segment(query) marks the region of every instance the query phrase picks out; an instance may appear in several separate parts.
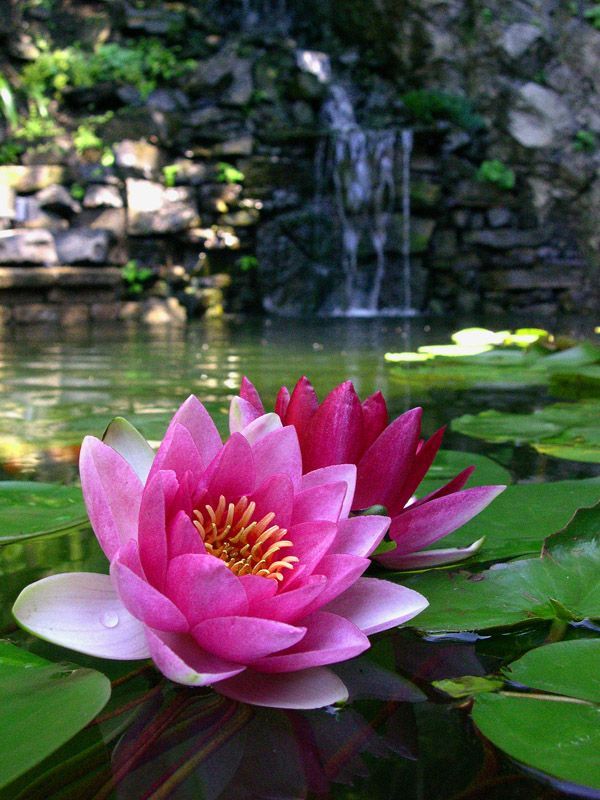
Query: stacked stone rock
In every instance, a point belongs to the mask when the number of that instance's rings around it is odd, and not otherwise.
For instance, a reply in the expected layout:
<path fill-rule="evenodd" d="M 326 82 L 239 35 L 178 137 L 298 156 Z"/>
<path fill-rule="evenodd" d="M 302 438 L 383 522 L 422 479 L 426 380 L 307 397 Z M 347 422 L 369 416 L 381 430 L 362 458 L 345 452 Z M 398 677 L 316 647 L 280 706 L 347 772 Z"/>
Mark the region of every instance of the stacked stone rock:
<path fill-rule="evenodd" d="M 203 42 L 196 67 L 171 85 L 166 82 L 143 99 L 131 86 L 102 87 L 102 97 L 117 111 L 97 132 L 114 153 L 114 165 L 100 166 L 98 152 L 75 153 L 68 138 L 43 152 L 29 148 L 21 165 L 0 166 L 0 296 L 3 319 L 26 323 L 36 319 L 76 322 L 144 316 L 161 321 L 180 321 L 185 315 L 257 308 L 261 305 L 291 313 L 322 312 L 340 277 L 340 231 L 330 203 L 315 203 L 314 158 L 324 132 L 320 114 L 328 86 L 297 64 L 298 41 L 269 33 L 268 25 L 249 34 L 233 17 L 229 25 L 207 22 L 196 2 L 179 10 L 160 4 L 93 11 L 58 2 L 55 9 L 82 24 L 81 37 L 90 44 L 126 36 L 159 36 L 167 42 L 177 24 Z M 598 151 L 580 151 L 573 145 L 578 130 L 600 137 L 600 33 L 561 4 L 531 0 L 488 0 L 484 14 L 474 16 L 468 0 L 406 0 L 351 0 L 366 28 L 349 27 L 342 18 L 328 19 L 336 73 L 356 87 L 362 124 L 378 127 L 411 124 L 398 98 L 409 88 L 433 88 L 470 96 L 486 121 L 486 130 L 469 133 L 447 124 L 416 125 L 412 177 L 412 252 L 415 305 L 435 313 L 518 310 L 527 315 L 594 308 L 597 300 L 596 264 L 600 261 Z M 16 16 L 0 14 L 0 28 L 14 67 L 35 56 L 34 33 L 41 35 L 55 18 L 26 15 L 19 3 L 10 3 Z M 402 221 L 398 204 L 391 217 L 386 247 L 390 269 L 383 292 L 393 299 L 399 279 Z M 156 273 L 142 303 L 128 297 L 119 270 L 132 259 Z M 498 159 L 516 171 L 516 187 L 505 191 L 476 179 L 477 167 L 486 159 Z M 72 128 L 85 118 L 89 92 L 74 92 L 61 114 L 72 117 Z M 297 6 L 290 0 L 292 34 L 297 30 L 305 48 L 312 45 L 303 20 L 313 1 Z M 358 255 L 365 266 L 373 261 L 372 246 L 364 241 Z M 239 268 L 246 255 L 257 255 L 258 266 Z M 226 178 L 222 161 L 245 177 Z"/>

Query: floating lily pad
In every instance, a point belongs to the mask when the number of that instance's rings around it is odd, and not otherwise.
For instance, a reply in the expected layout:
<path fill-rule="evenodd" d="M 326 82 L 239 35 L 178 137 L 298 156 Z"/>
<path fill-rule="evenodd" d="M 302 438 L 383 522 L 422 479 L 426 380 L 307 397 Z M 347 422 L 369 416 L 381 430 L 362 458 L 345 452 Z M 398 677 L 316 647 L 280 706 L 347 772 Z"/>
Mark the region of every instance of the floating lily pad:
<path fill-rule="evenodd" d="M 111 689 L 109 679 L 97 671 L 63 664 L 55 664 L 5 642 L 0 642 L 0 787 L 4 786 L 40 762 L 83 728 L 95 717 L 108 701 Z"/>
<path fill-rule="evenodd" d="M 534 649 L 510 666 L 506 677 L 536 691 L 536 695 L 509 693 L 479 695 L 474 701 L 473 720 L 482 733 L 509 756 L 559 779 L 600 790 L 600 705 L 600 680 L 598 668 L 600 661 L 600 639 L 561 642 Z M 539 691 L 552 693 L 546 696 Z"/>
<path fill-rule="evenodd" d="M 454 420 L 451 425 L 453 430 L 472 437 L 495 443 L 511 441 L 518 444 L 529 443 L 538 451 L 559 458 L 596 463 L 600 463 L 600 425 L 596 422 L 600 417 L 600 402 L 596 400 L 583 400 L 577 403 L 563 403 L 553 404 L 531 414 L 500 413 L 494 410 L 488 410 L 476 415 L 467 414 Z"/>
<path fill-rule="evenodd" d="M 559 543 L 540 557 L 497 565 L 484 572 L 472 573 L 466 570 L 454 571 L 431 571 L 402 582 L 425 595 L 431 604 L 415 620 L 419 628 L 430 631 L 468 631 L 510 626 L 526 622 L 569 618 L 575 620 L 600 618 L 600 506 L 584 512 L 588 527 L 593 524 L 594 533 L 582 537 L 578 515 L 563 533 Z"/>
<path fill-rule="evenodd" d="M 566 525 L 578 508 L 595 505 L 600 499 L 600 477 L 581 480 L 563 481 L 540 484 L 519 484 L 510 486 L 476 517 L 457 531 L 442 540 L 444 547 L 464 547 L 482 537 L 486 537 L 483 546 L 472 558 L 470 563 L 481 563 L 539 555 L 544 539 Z"/>
<path fill-rule="evenodd" d="M 88 520 L 80 488 L 44 483 L 14 481 L 0 482 L 0 544 L 6 544 L 11 542 L 54 533 L 83 524 Z"/>

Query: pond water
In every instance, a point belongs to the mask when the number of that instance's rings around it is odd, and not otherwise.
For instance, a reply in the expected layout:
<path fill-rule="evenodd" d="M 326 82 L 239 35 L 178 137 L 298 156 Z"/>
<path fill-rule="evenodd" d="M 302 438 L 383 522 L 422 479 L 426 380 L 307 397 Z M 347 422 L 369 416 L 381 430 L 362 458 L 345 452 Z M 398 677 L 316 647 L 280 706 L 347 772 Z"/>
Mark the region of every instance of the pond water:
<path fill-rule="evenodd" d="M 317 797 L 428 800 L 551 798 L 564 795 L 516 766 L 479 735 L 468 717 L 469 699 L 453 700 L 431 686 L 431 681 L 467 675 L 484 676 L 548 639 L 548 623 L 534 623 L 491 636 L 464 634 L 425 636 L 404 629 L 377 636 L 368 657 L 339 666 L 351 689 L 351 704 L 341 711 L 288 712 L 251 708 L 226 700 L 206 690 L 183 690 L 162 682 L 154 668 L 97 661 L 42 643 L 17 630 L 8 610 L 23 586 L 54 571 L 106 571 L 106 563 L 89 528 L 84 526 L 67 533 L 0 547 L 3 635 L 54 662 L 64 660 L 99 669 L 113 680 L 113 697 L 99 719 L 0 797 L 105 798 L 282 798 Z M 78 446 L 85 433 L 99 434 L 117 413 L 133 421 L 153 443 L 159 440 L 170 414 L 192 391 L 208 406 L 225 432 L 227 404 L 246 374 L 270 402 L 282 383 L 291 387 L 302 373 L 309 376 L 321 397 L 341 380 L 352 379 L 362 398 L 381 388 L 393 416 L 417 404 L 424 407 L 424 429 L 427 434 L 460 415 L 493 409 L 526 413 L 556 400 L 546 386 L 478 382 L 462 389 L 391 370 L 382 354 L 446 341 L 455 324 L 430 326 L 421 320 L 214 321 L 172 330 L 99 327 L 74 332 L 39 329 L 13 330 L 4 338 L 0 360 L 0 479 L 76 483 Z M 521 482 L 556 481 L 598 475 L 598 465 L 550 458 L 525 445 L 489 444 L 448 431 L 443 448 L 487 454 Z"/>

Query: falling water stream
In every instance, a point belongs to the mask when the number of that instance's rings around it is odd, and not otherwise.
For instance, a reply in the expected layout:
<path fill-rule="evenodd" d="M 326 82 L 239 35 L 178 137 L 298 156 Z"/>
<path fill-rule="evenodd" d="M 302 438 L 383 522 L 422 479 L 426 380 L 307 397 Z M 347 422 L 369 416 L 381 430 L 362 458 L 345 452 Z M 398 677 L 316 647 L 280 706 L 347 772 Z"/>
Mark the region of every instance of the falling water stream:
<path fill-rule="evenodd" d="M 411 315 L 410 218 L 410 161 L 412 146 L 412 131 L 403 129 L 399 138 L 396 129 L 365 129 L 358 124 L 349 92 L 338 83 L 331 83 L 329 97 L 324 106 L 325 121 L 331 133 L 328 156 L 324 157 L 322 150 L 317 159 L 317 185 L 322 188 L 329 178 L 333 184 L 336 211 L 342 228 L 342 268 L 344 279 L 344 288 L 341 308 L 335 310 L 335 316 L 372 316 L 380 314 Z M 395 201 L 395 181 L 399 142 L 401 146 L 402 170 L 402 278 L 404 290 L 403 308 L 381 308 L 382 290 L 387 268 L 386 248 Z M 373 276 L 366 288 L 359 273 L 359 248 L 363 237 L 369 237 L 375 253 L 376 262 Z"/>

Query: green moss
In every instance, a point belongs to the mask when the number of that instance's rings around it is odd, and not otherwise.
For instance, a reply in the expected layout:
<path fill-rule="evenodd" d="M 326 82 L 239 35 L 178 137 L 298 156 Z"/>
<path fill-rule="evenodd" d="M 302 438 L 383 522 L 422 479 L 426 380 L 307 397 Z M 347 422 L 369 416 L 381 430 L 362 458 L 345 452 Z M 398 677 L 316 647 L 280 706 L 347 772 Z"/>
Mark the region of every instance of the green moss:
<path fill-rule="evenodd" d="M 479 181 L 486 182 L 493 184 L 504 190 L 510 190 L 514 188 L 516 181 L 515 172 L 500 161 L 496 159 L 492 160 L 487 160 L 482 162 L 477 173 L 477 178 Z"/>
<path fill-rule="evenodd" d="M 217 181 L 230 184 L 233 183 L 242 183 L 246 176 L 233 165 L 226 162 L 219 162 L 217 165 Z"/>
<path fill-rule="evenodd" d="M 485 124 L 483 118 L 475 112 L 471 100 L 466 97 L 436 90 L 421 89 L 408 92 L 402 98 L 405 107 L 415 122 L 426 124 L 432 124 L 439 120 L 446 120 L 468 131 L 474 131 L 482 128 Z"/>

